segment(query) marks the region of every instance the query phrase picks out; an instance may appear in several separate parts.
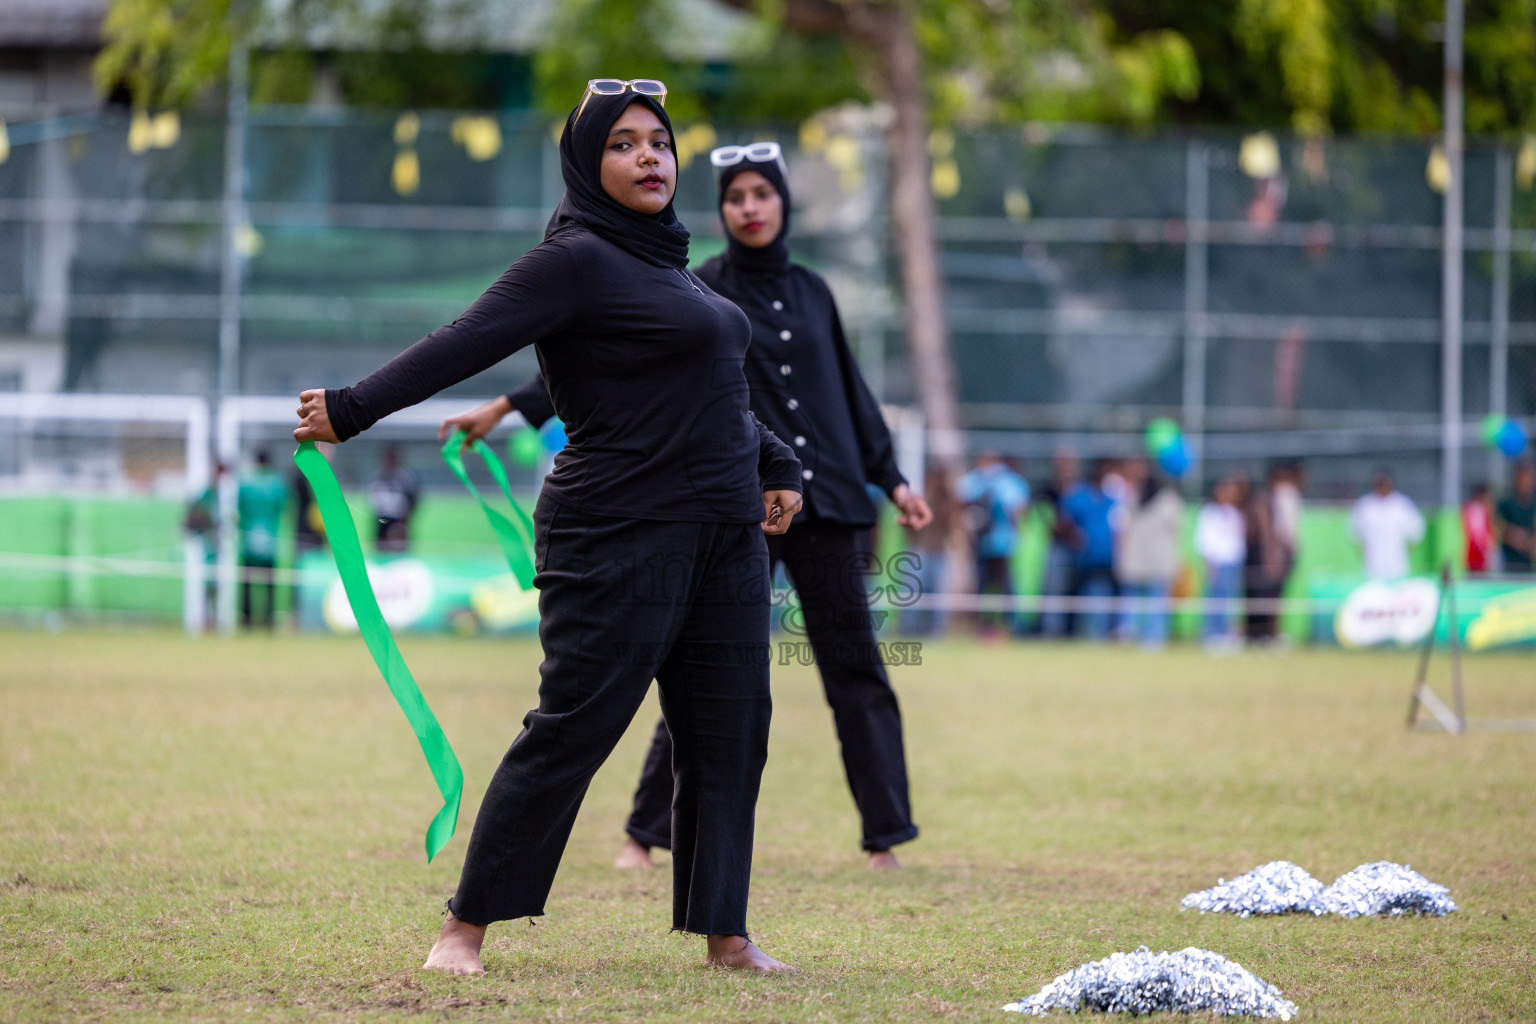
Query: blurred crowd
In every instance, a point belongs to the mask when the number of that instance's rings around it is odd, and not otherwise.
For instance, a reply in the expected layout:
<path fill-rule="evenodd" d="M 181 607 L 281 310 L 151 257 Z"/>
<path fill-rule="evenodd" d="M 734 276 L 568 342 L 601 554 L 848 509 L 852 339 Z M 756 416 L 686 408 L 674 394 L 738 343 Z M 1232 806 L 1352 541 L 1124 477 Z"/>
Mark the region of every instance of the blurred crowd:
<path fill-rule="evenodd" d="M 286 478 L 274 469 L 267 449 L 256 450 L 251 465 L 238 475 L 233 524 L 240 575 L 239 592 L 240 622 L 245 627 L 274 628 L 277 614 L 278 572 L 283 560 L 279 542 L 285 517 L 292 511 L 293 562 L 295 566 L 309 553 L 326 549 L 325 526 L 307 479 L 296 472 Z M 397 448 L 385 447 L 378 472 L 367 488 L 375 551 L 386 553 L 406 552 L 411 545 L 411 521 L 419 506 L 420 486 L 416 474 L 403 463 Z M 229 468 L 218 462 L 207 489 L 189 505 L 183 526 L 190 538 L 201 543 L 207 565 L 216 564 L 223 536 L 220 493 Z M 205 576 L 208 623 L 217 619 L 213 605 L 216 582 L 211 570 Z"/>
<path fill-rule="evenodd" d="M 1157 648 L 1170 639 L 1173 598 L 1205 597 L 1200 638 L 1211 649 L 1281 643 L 1278 609 L 1301 556 L 1305 474 L 1301 463 L 1275 463 L 1258 482 L 1236 472 L 1215 480 L 1191 521 L 1178 484 L 1146 458 L 1096 459 L 1084 470 L 1076 453 L 1062 448 L 1052 459 L 1049 476 L 1032 486 L 1014 460 L 983 452 L 952 491 L 938 471 L 924 481 L 935 520 L 920 531 L 904 531 L 903 546 L 919 557 L 914 571 L 921 595 L 953 594 L 968 574 L 969 591 L 986 599 L 960 617 L 979 635 L 1122 641 Z M 242 625 L 272 629 L 275 622 L 285 516 L 292 515 L 293 563 L 326 546 L 323 523 L 306 480 L 277 473 L 266 450 L 258 450 L 236 484 L 235 521 Z M 1499 496 L 1486 483 L 1475 486 L 1460 511 L 1463 567 L 1470 574 L 1532 574 L 1536 546 L 1536 466 L 1515 462 L 1508 491 Z M 1365 576 L 1388 581 L 1411 573 L 1411 549 L 1426 536 L 1426 521 L 1412 500 L 1396 489 L 1391 473 L 1381 468 L 1347 517 L 1349 538 L 1359 549 Z M 397 553 L 410 549 L 412 520 L 420 504 L 420 481 L 389 446 L 367 491 L 376 552 Z M 218 494 L 227 468 L 218 464 L 208 489 L 189 506 L 184 525 L 189 536 L 201 542 L 210 567 L 217 559 L 221 535 Z M 901 630 L 913 636 L 945 633 L 956 615 L 925 602 L 900 614 Z M 1020 579 L 1021 548 L 1031 527 L 1044 541 L 1036 579 Z M 208 601 L 212 621 L 213 575 L 209 571 Z"/>
<path fill-rule="evenodd" d="M 965 575 L 954 562 L 969 557 L 976 611 L 963 614 L 979 635 L 1116 640 L 1157 648 L 1169 640 L 1174 598 L 1204 597 L 1199 636 L 1210 649 L 1284 643 L 1279 628 L 1280 609 L 1301 557 L 1306 473 L 1300 462 L 1275 462 L 1260 481 L 1235 472 L 1216 479 L 1190 521 L 1178 484 L 1146 458 L 1095 459 L 1084 472 L 1076 453 L 1063 449 L 1052 458 L 1050 476 L 1032 487 L 1015 461 L 983 452 L 951 493 L 942 474 L 932 472 L 925 483 L 936 520 L 924 530 L 908 533 L 906 544 L 923 559 L 919 573 L 923 595 L 953 593 Z M 1529 462 L 1515 463 L 1509 492 L 1497 500 L 1487 484 L 1476 487 L 1461 512 L 1465 569 L 1470 573 L 1530 573 L 1536 544 L 1536 471 Z M 1410 575 L 1412 548 L 1426 538 L 1425 518 L 1383 467 L 1350 510 L 1346 527 L 1368 578 L 1388 581 Z M 952 616 L 929 605 L 903 614 L 903 630 L 921 636 L 944 632 Z M 1019 558 L 1033 519 L 1045 551 Z M 1021 562 L 1038 570 L 1038 583 L 1016 578 Z"/>

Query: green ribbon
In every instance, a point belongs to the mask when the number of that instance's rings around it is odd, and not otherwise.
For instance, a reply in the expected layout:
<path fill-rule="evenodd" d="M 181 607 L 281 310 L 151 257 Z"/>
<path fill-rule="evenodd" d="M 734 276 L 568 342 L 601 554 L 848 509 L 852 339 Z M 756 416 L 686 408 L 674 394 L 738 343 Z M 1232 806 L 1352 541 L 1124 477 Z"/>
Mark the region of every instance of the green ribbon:
<path fill-rule="evenodd" d="M 471 493 L 485 514 L 519 584 L 524 591 L 532 587 L 535 569 L 530 553 L 534 531 L 533 522 L 513 498 L 504 466 L 494 452 L 483 440 L 477 439 L 471 446 L 480 456 L 510 505 L 516 521 L 511 520 L 487 503 L 468 475 L 462 456 L 462 431 L 455 430 L 441 450 L 442 457 L 454 474 Z"/>
<path fill-rule="evenodd" d="M 311 486 L 344 587 L 361 634 L 374 661 L 416 735 L 444 803 L 425 833 L 425 847 L 429 863 L 455 833 L 463 786 L 463 771 L 442 729 L 411 674 L 383 616 L 369 580 L 357 530 L 339 484 L 329 464 L 312 442 L 301 442 L 293 458 L 296 465 Z"/>

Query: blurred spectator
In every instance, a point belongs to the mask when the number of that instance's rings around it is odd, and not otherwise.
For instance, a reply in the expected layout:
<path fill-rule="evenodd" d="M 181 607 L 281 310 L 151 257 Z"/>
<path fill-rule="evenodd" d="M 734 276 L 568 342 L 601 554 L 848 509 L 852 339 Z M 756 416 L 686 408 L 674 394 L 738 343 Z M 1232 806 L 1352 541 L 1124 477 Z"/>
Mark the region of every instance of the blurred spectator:
<path fill-rule="evenodd" d="M 877 515 L 875 523 L 870 526 L 861 545 L 864 549 L 870 552 L 878 552 L 881 548 L 881 518 Z M 865 481 L 864 490 L 872 505 L 878 510 L 888 497 L 878 485 Z"/>
<path fill-rule="evenodd" d="M 1234 645 L 1236 639 L 1231 630 L 1232 611 L 1225 603 L 1240 595 L 1246 550 L 1246 529 L 1239 503 L 1242 498 L 1242 482 L 1233 477 L 1219 481 L 1213 488 L 1211 501 L 1202 506 L 1197 517 L 1193 541 L 1196 553 L 1205 561 L 1207 573 L 1206 599 L 1214 604 L 1207 609 L 1203 636 L 1208 646 L 1219 647 Z"/>
<path fill-rule="evenodd" d="M 1473 487 L 1466 502 L 1461 506 L 1461 524 L 1465 543 L 1464 556 L 1466 570 L 1474 575 L 1493 571 L 1495 552 L 1494 509 L 1491 489 L 1487 483 L 1479 483 Z"/>
<path fill-rule="evenodd" d="M 1131 510 L 1137 502 L 1142 480 L 1134 460 L 1105 460 L 1105 471 L 1101 485 L 1103 490 L 1112 503 L 1110 522 L 1112 533 L 1118 550 L 1119 541 L 1126 527 Z M 1132 629 L 1132 616 L 1129 608 L 1117 608 L 1112 617 L 1112 631 L 1116 637 L 1129 637 Z M 1117 597 L 1123 593 L 1122 581 L 1112 564 L 1112 593 Z"/>
<path fill-rule="evenodd" d="M 1272 469 L 1269 478 L 1269 485 L 1275 540 L 1281 547 L 1286 559 L 1286 578 L 1288 579 L 1298 560 L 1303 507 L 1304 469 L 1300 462 L 1291 462 Z"/>
<path fill-rule="evenodd" d="M 415 473 L 402 464 L 398 448 L 390 444 L 383 452 L 380 473 L 369 486 L 368 492 L 376 523 L 376 549 L 381 552 L 403 552 L 409 548 L 409 524 L 418 502 L 419 483 Z"/>
<path fill-rule="evenodd" d="M 976 538 L 976 583 L 978 596 L 987 593 L 992 586 L 1005 595 L 1014 595 L 1011 565 L 1019 541 L 1018 520 L 1029 501 L 1029 490 L 1026 481 L 1007 466 L 996 453 L 983 453 L 978 460 L 977 466 L 961 478 L 958 485 L 958 497 L 965 504 L 968 524 Z M 1003 616 L 978 614 L 977 623 L 983 632 L 994 632 L 1003 620 Z"/>
<path fill-rule="evenodd" d="M 1393 488 L 1392 473 L 1386 470 L 1376 470 L 1376 478 L 1369 491 L 1361 495 L 1349 515 L 1349 530 L 1366 562 L 1366 575 L 1373 579 L 1400 579 L 1409 573 L 1409 548 L 1424 538 L 1424 518 L 1407 495 Z"/>
<path fill-rule="evenodd" d="M 288 499 L 288 488 L 282 478 L 271 468 L 268 452 L 263 448 L 256 453 L 254 470 L 240 483 L 238 493 L 238 514 L 240 531 L 241 597 L 241 616 L 243 625 L 251 627 L 256 616 L 253 606 L 253 590 L 259 585 L 265 592 L 260 614 L 261 625 L 270 630 L 275 622 L 275 600 L 274 571 L 276 567 L 278 530 Z"/>
<path fill-rule="evenodd" d="M 1276 490 L 1279 483 L 1285 476 L 1285 471 L 1277 467 L 1271 469 L 1265 484 L 1249 493 L 1242 507 L 1245 524 L 1245 561 L 1244 584 L 1245 610 L 1245 635 L 1248 642 L 1273 643 L 1278 641 L 1279 614 L 1273 604 L 1280 599 L 1290 572 L 1293 555 L 1281 537 Z"/>
<path fill-rule="evenodd" d="M 925 476 L 924 495 L 933 513 L 933 520 L 921 530 L 906 532 L 909 547 L 922 561 L 915 569 L 921 595 L 926 597 L 943 593 L 947 578 L 948 563 L 947 546 L 959 511 L 958 504 L 943 472 L 932 468 Z M 913 607 L 901 611 L 902 632 L 912 635 L 938 635 L 943 633 L 947 625 L 947 612 L 940 609 L 922 609 Z"/>
<path fill-rule="evenodd" d="M 1139 640 L 1142 645 L 1151 648 L 1164 646 L 1169 636 L 1168 598 L 1181 568 L 1180 548 L 1184 505 L 1178 492 L 1150 471 L 1145 460 L 1135 460 L 1126 466 L 1126 479 L 1139 490 L 1128 512 L 1115 554 L 1115 568 L 1125 596 L 1140 600 L 1140 606 L 1131 609 L 1131 629 L 1125 638 Z"/>
<path fill-rule="evenodd" d="M 289 480 L 296 499 L 294 563 L 301 568 L 306 554 L 322 552 L 327 544 L 324 522 L 308 480 L 297 471 Z M 312 620 L 320 609 L 307 607 L 307 602 L 318 598 L 318 592 L 294 585 L 289 591 L 291 613 L 296 624 Z M 316 447 L 329 462 L 332 456 L 333 444 L 321 442 Z"/>
<path fill-rule="evenodd" d="M 310 486 L 306 478 L 296 473 L 292 479 L 292 486 L 297 500 L 295 530 L 296 560 L 308 552 L 323 550 L 326 545 L 324 522 Z M 331 457 L 332 444 L 318 443 L 316 447 L 328 461 Z"/>
<path fill-rule="evenodd" d="M 1511 493 L 1498 502 L 1497 509 L 1500 537 L 1500 549 L 1503 571 L 1513 573 L 1531 573 L 1533 569 L 1533 557 L 1536 553 L 1536 468 L 1527 460 L 1515 465 Z"/>
<path fill-rule="evenodd" d="M 1050 513 L 1050 536 L 1042 585 L 1042 595 L 1049 598 L 1064 598 L 1072 595 L 1075 589 L 1075 571 L 1076 553 L 1080 542 L 1077 528 L 1063 508 L 1064 499 L 1078 483 L 1079 465 L 1077 456 L 1070 448 L 1060 448 L 1053 457 L 1051 482 L 1038 494 L 1036 506 Z M 1047 637 L 1064 637 L 1074 619 L 1062 610 L 1046 610 L 1040 615 L 1040 632 Z"/>
<path fill-rule="evenodd" d="M 1088 480 L 1080 483 L 1069 492 L 1063 502 L 1064 511 L 1074 527 L 1077 541 L 1075 563 L 1075 596 L 1095 599 L 1112 598 L 1116 593 L 1114 573 L 1115 535 L 1113 520 L 1115 502 L 1102 486 L 1112 464 L 1107 459 L 1095 463 Z M 1112 618 L 1109 609 L 1094 608 L 1078 614 L 1085 635 L 1092 641 L 1102 641 L 1108 634 Z"/>
<path fill-rule="evenodd" d="M 183 524 L 187 537 L 201 544 L 204 564 L 204 624 L 213 623 L 217 618 L 216 606 L 217 578 L 214 568 L 218 562 L 220 542 L 222 537 L 219 495 L 219 486 L 227 470 L 223 462 L 214 462 L 210 482 L 200 495 L 189 504 Z"/>
<path fill-rule="evenodd" d="M 1361 547 L 1366 575 L 1373 579 L 1396 579 L 1408 575 L 1410 568 L 1409 548 L 1424 538 L 1425 522 L 1412 500 L 1395 490 L 1393 479 L 1387 470 L 1377 470 L 1372 489 L 1355 502 L 1349 521 L 1350 534 Z"/>
<path fill-rule="evenodd" d="M 1131 481 L 1130 476 L 1136 472 L 1124 461 L 1113 459 L 1102 460 L 1103 472 L 1100 487 L 1113 503 L 1112 525 L 1123 525 L 1123 521 L 1117 524 L 1117 520 L 1123 520 L 1137 500 L 1137 485 Z"/>

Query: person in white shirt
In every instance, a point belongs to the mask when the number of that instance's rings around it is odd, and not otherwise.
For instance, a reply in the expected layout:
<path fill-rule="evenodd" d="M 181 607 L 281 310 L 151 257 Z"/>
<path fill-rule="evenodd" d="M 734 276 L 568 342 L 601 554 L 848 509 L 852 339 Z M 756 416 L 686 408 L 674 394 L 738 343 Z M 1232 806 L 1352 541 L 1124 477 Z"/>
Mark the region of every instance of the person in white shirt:
<path fill-rule="evenodd" d="M 1217 483 L 1212 492 L 1212 500 L 1201 507 L 1197 517 L 1193 542 L 1196 553 L 1207 563 L 1206 599 L 1213 602 L 1223 602 L 1208 609 L 1205 617 L 1204 640 L 1213 646 L 1231 643 L 1237 639 L 1231 628 L 1232 610 L 1223 603 L 1240 595 L 1243 581 L 1243 569 L 1246 553 L 1246 532 L 1244 519 L 1240 507 L 1247 481 L 1237 478 L 1227 478 Z"/>
<path fill-rule="evenodd" d="M 1396 490 L 1391 476 L 1386 470 L 1378 470 L 1372 489 L 1360 498 L 1352 509 L 1349 526 L 1351 537 L 1361 546 L 1366 576 L 1375 579 L 1395 579 L 1407 576 L 1410 570 L 1409 548 L 1424 538 L 1425 521 L 1411 500 Z"/>

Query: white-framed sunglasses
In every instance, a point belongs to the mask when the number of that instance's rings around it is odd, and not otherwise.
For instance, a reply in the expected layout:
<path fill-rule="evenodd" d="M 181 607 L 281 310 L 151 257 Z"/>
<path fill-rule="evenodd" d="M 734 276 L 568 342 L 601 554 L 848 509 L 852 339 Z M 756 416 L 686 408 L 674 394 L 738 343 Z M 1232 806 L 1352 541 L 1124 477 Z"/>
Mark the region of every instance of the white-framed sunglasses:
<path fill-rule="evenodd" d="M 746 161 L 758 163 L 777 162 L 781 172 L 788 176 L 780 145 L 775 141 L 760 141 L 744 145 L 729 145 L 716 148 L 710 154 L 710 163 L 717 168 L 724 169 Z"/>
<path fill-rule="evenodd" d="M 589 80 L 578 110 L 572 122 L 573 126 L 579 119 L 588 101 L 595 95 L 619 95 L 627 91 L 631 91 L 654 98 L 664 107 L 668 88 L 660 80 L 648 79 L 623 80 L 607 78 Z"/>

